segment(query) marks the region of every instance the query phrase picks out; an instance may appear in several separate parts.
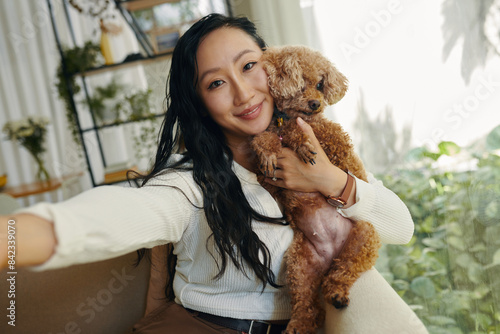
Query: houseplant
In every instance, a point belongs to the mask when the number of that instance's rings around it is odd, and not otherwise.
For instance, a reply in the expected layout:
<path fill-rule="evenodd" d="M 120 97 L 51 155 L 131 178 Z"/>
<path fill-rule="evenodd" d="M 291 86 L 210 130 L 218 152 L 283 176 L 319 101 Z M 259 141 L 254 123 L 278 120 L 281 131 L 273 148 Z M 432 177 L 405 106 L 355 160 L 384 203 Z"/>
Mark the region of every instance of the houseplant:
<path fill-rule="evenodd" d="M 39 117 L 31 116 L 19 121 L 14 121 L 8 122 L 4 125 L 3 130 L 7 135 L 7 139 L 18 142 L 22 146 L 27 149 L 34 159 L 37 164 L 38 169 L 37 171 L 36 178 L 41 181 L 46 181 L 50 179 L 50 175 L 46 169 L 42 156 L 46 150 L 44 146 L 48 123 L 49 123 L 48 119 L 44 117 Z"/>

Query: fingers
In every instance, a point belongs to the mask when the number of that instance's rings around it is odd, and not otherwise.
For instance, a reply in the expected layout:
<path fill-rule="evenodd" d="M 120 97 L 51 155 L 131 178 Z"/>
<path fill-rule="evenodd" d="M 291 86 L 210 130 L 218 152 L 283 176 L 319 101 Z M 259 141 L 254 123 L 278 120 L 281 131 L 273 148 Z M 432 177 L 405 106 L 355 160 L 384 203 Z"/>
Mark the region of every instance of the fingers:
<path fill-rule="evenodd" d="M 315 147 L 320 147 L 320 144 L 316 137 L 316 136 L 311 126 L 307 123 L 300 117 L 298 117 L 297 120 L 297 124 L 301 129 L 310 139 L 312 143 Z"/>

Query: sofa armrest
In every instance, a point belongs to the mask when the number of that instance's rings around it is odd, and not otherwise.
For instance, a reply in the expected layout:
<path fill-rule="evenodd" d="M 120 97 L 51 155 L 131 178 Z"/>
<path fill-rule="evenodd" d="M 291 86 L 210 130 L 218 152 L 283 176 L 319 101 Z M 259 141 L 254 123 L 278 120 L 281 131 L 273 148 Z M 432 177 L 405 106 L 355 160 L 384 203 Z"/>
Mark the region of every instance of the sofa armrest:
<path fill-rule="evenodd" d="M 0 329 L 0 333 L 30 333 L 75 334 L 79 333 L 106 334 L 122 334 L 128 332 L 131 328 L 142 316 L 145 309 L 147 288 L 150 268 L 149 261 L 142 261 L 139 266 L 135 268 L 136 252 L 115 259 L 42 272 L 34 272 L 27 269 L 19 269 L 15 275 L 8 275 L 7 270 L 1 271 L 0 291 L 2 295 L 0 307 L 3 311 Z M 13 300 L 15 304 L 15 328 L 8 324 L 11 311 L 7 310 Z M 6 298 L 12 287 L 7 279 L 11 276 L 15 276 L 15 297 Z"/>

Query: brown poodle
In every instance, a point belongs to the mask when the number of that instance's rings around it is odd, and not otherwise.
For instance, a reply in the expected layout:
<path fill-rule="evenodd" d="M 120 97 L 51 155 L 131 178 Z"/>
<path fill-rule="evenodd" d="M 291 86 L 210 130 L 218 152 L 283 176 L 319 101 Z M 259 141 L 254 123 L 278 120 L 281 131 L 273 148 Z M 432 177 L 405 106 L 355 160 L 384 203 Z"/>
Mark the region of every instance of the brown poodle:
<path fill-rule="evenodd" d="M 292 314 L 286 333 L 314 333 L 324 324 L 324 313 L 320 293 L 321 291 L 325 300 L 337 308 L 342 308 L 348 305 L 349 289 L 362 273 L 370 269 L 375 263 L 380 245 L 379 237 L 371 224 L 363 221 L 352 222 L 353 226 L 341 249 L 335 249 L 334 237 L 337 229 L 345 222 L 345 218 L 339 214 L 336 208 L 328 204 L 324 196 L 318 193 L 301 193 L 274 186 L 264 181 L 265 176 L 273 176 L 278 156 L 283 146 L 292 149 L 307 163 L 314 163 L 315 153 L 310 140 L 296 124 L 296 118 L 300 117 L 310 124 L 325 153 L 333 164 L 361 179 L 366 181 L 366 173 L 360 160 L 354 152 L 350 139 L 338 124 L 327 120 L 322 113 L 325 107 L 335 103 L 343 97 L 347 89 L 347 80 L 333 65 L 330 61 L 318 52 L 305 47 L 288 46 L 281 48 L 269 48 L 263 55 L 264 67 L 269 77 L 270 91 L 276 105 L 274 117 L 268 129 L 254 138 L 251 144 L 260 161 L 262 174 L 258 180 L 278 201 L 282 206 L 286 217 L 294 231 L 294 239 L 287 253 L 287 283 L 290 290 L 292 302 Z"/>

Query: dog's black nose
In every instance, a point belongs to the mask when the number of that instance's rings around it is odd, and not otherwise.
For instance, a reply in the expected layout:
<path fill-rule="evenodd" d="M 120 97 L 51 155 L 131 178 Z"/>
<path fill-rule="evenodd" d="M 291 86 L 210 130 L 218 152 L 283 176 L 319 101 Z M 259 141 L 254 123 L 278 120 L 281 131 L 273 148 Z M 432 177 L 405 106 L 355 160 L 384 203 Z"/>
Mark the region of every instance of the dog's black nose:
<path fill-rule="evenodd" d="M 308 101 L 309 108 L 315 111 L 315 110 L 319 109 L 320 105 L 321 105 L 319 101 L 317 100 L 312 100 Z"/>

